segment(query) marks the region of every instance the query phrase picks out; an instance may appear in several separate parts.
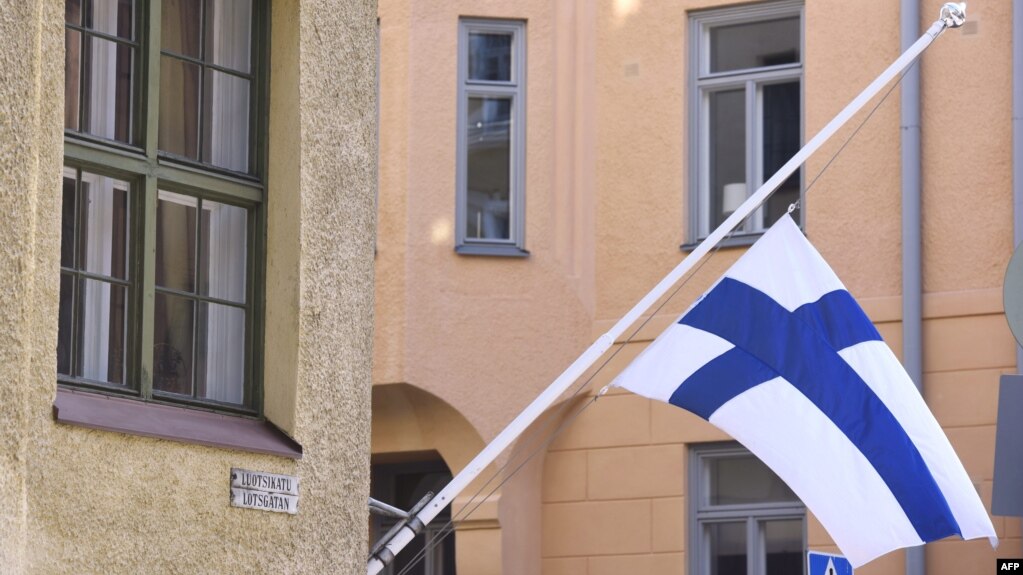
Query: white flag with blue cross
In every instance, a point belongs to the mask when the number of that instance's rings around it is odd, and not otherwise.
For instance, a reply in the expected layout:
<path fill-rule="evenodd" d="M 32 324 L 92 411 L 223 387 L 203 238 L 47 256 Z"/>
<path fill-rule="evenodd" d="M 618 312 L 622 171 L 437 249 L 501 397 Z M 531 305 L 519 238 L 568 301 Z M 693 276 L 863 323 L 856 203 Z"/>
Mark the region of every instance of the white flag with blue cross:
<path fill-rule="evenodd" d="M 956 535 L 966 539 L 987 537 L 997 545 L 994 528 L 975 488 L 946 437 L 904 369 L 848 291 L 788 215 L 783 217 L 726 272 L 723 277 L 616 378 L 615 384 L 640 395 L 670 403 L 693 412 L 733 436 L 781 477 L 812 512 L 856 568 L 889 551 Z"/>

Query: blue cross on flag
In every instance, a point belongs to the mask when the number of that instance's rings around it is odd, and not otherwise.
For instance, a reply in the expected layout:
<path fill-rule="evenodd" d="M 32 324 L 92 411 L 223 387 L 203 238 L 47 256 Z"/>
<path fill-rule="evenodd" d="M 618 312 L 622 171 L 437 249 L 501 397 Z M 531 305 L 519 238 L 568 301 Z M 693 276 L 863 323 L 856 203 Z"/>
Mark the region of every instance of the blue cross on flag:
<path fill-rule="evenodd" d="M 783 479 L 812 511 L 853 566 L 858 567 L 890 551 L 955 535 L 968 539 L 986 536 L 997 545 L 993 526 L 975 488 L 943 432 L 903 368 L 849 292 L 788 215 L 783 217 L 725 273 L 722 278 L 618 376 L 615 383 L 640 395 L 674 404 L 701 416 L 734 437 Z"/>

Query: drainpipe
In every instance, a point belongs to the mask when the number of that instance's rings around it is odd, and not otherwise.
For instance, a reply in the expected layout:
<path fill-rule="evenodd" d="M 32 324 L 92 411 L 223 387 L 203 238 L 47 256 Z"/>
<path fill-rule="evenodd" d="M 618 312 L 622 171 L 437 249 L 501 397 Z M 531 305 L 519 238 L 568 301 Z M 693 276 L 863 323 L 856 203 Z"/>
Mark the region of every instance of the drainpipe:
<path fill-rule="evenodd" d="M 912 381 L 922 393 L 922 307 L 921 210 L 920 77 L 920 62 L 906 72 L 901 84 L 901 113 L 900 130 L 901 134 L 902 244 L 902 308 L 903 364 Z M 903 51 L 911 45 L 919 35 L 920 9 L 918 0 L 900 0 L 900 27 L 901 45 Z M 924 546 L 907 548 L 905 555 L 905 575 L 926 575 Z"/>

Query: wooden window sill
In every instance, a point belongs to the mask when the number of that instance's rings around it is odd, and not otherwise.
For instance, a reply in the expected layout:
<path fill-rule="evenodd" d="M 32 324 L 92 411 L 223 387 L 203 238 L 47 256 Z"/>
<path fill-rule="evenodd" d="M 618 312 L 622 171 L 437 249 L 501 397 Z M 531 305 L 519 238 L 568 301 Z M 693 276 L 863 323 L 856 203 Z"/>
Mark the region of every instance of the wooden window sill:
<path fill-rule="evenodd" d="M 58 388 L 53 408 L 54 418 L 58 423 L 195 444 L 274 455 L 295 459 L 302 458 L 302 447 L 270 423 L 264 421 L 142 401 L 62 388 Z"/>

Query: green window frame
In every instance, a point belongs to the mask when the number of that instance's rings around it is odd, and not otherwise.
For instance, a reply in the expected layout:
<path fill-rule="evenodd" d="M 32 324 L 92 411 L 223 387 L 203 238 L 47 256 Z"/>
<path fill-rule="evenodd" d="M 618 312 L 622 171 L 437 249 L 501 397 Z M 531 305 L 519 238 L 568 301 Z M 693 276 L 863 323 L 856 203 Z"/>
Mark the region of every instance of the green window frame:
<path fill-rule="evenodd" d="M 256 416 L 261 414 L 265 234 L 268 28 L 269 0 L 252 0 L 248 28 L 237 28 L 237 19 L 223 15 L 240 5 L 229 0 L 66 0 L 65 138 L 64 145 L 65 181 L 61 273 L 62 284 L 58 354 L 59 385 L 171 404 Z M 169 391 L 165 384 L 166 360 L 158 357 L 157 302 L 174 298 L 191 308 L 189 351 L 188 393 Z M 105 310 L 124 309 L 123 320 L 110 311 L 102 319 L 104 337 L 123 328 L 123 353 L 110 344 L 105 378 L 83 367 L 82 350 L 92 340 L 81 330 L 88 317 L 85 285 L 107 292 L 124 291 L 124 298 L 103 295 Z M 96 195 L 106 193 L 114 215 L 114 260 L 124 256 L 124 269 L 89 262 L 87 231 L 111 220 L 92 215 Z M 161 111 L 168 113 L 171 91 L 193 94 L 194 102 L 180 104 L 196 119 L 188 136 L 194 140 L 194 152 L 183 153 L 161 138 Z M 183 19 L 182 13 L 198 22 L 197 53 L 189 54 L 178 46 L 168 47 L 161 36 L 171 16 Z M 171 251 L 186 253 L 188 286 L 174 285 L 158 267 Z M 218 61 L 231 51 L 209 49 L 226 34 L 213 26 L 235 26 L 232 49 L 247 45 L 248 55 L 241 63 Z M 167 241 L 157 233 L 173 211 L 188 212 L 186 232 Z M 229 373 L 231 397 L 226 399 L 200 387 L 210 373 Z M 233 288 L 218 288 L 213 285 L 223 261 L 231 261 Z M 182 88 L 167 69 L 189 67 L 194 81 Z M 221 327 L 202 330 L 201 310 L 218 315 Z M 106 96 L 106 123 L 94 121 L 100 94 Z M 218 145 L 236 152 L 227 160 L 208 153 Z M 209 352 L 213 333 L 229 352 Z M 99 90 L 91 78 L 103 75 L 110 90 Z M 233 221 L 230 233 L 226 223 L 209 223 L 217 215 Z M 94 16 L 101 4 L 111 17 L 106 20 Z M 115 246 L 123 228 L 124 250 Z M 170 113 L 162 119 L 169 126 L 176 118 Z M 241 342 L 236 336 L 239 325 L 245 331 Z M 219 264 L 210 259 L 213 251 L 220 254 Z M 231 359 L 216 368 L 217 357 Z M 120 381 L 110 363 L 122 370 Z"/>

